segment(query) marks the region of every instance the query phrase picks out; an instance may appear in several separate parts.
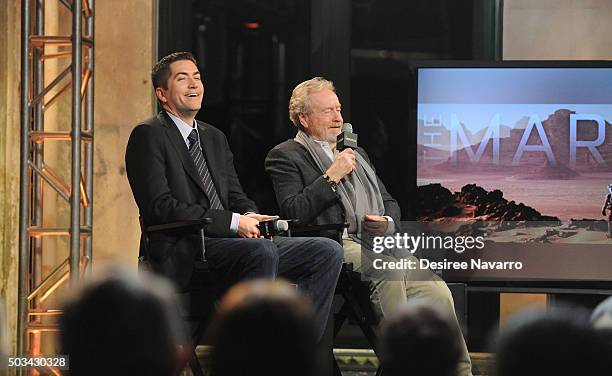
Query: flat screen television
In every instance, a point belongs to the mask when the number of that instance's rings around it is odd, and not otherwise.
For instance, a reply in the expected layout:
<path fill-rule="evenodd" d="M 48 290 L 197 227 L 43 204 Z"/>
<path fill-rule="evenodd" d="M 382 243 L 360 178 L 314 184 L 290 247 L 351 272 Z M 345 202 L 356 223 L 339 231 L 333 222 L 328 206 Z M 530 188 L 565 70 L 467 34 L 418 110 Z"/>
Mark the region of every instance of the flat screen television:
<path fill-rule="evenodd" d="M 612 180 L 612 62 L 591 61 L 557 62 L 520 61 L 487 63 L 448 61 L 420 63 L 416 68 L 417 86 L 417 190 L 418 194 L 417 215 L 420 220 L 443 222 L 474 220 L 483 221 L 558 221 L 558 225 L 548 236 L 537 233 L 540 243 L 530 239 L 529 231 L 517 229 L 505 234 L 506 252 L 535 261 L 540 265 L 528 271 L 497 273 L 495 280 L 612 282 L 612 239 L 607 237 L 607 224 L 602 213 L 602 207 Z"/>

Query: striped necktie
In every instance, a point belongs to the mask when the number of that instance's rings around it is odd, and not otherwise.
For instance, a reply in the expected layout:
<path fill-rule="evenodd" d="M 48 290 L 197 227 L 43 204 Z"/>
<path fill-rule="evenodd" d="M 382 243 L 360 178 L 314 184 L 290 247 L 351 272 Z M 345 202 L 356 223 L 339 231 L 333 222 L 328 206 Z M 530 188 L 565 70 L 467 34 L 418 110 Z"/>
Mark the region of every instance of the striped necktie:
<path fill-rule="evenodd" d="M 210 207 L 213 209 L 223 209 L 218 195 L 215 189 L 215 187 L 205 159 L 198 138 L 198 133 L 194 128 L 188 137 L 189 143 L 189 152 L 195 164 L 201 179 L 205 188 L 205 192 L 210 202 Z"/>

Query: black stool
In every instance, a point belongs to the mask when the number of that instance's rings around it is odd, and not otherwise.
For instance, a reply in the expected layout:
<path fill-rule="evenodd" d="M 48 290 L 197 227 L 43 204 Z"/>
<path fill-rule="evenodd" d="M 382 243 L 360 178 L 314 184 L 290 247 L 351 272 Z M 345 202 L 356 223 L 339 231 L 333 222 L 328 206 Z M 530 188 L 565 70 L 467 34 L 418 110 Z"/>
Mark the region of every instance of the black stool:
<path fill-rule="evenodd" d="M 200 238 L 203 261 L 195 261 L 192 277 L 188 287 L 177 294 L 178 308 L 184 320 L 194 327 L 191 333 L 192 347 L 190 351 L 192 355 L 189 362 L 190 368 L 195 376 L 204 376 L 195 351 L 213 315 L 217 296 L 217 289 L 211 272 L 208 263 L 205 258 L 205 225 L 212 223 L 212 219 L 208 218 L 146 226 L 140 217 L 141 235 L 142 239 L 141 243 L 142 247 L 139 259 L 139 269 L 152 271 L 150 261 L 148 245 L 149 245 L 149 233 L 168 231 L 197 231 Z"/>

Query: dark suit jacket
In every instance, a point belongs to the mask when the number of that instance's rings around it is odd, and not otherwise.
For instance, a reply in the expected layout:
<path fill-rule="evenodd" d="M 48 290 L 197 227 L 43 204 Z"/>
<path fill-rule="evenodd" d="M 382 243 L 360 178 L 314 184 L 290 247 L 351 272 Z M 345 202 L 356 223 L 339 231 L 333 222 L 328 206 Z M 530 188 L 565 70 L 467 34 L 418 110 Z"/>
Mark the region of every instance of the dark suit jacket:
<path fill-rule="evenodd" d="M 225 136 L 220 130 L 206 123 L 197 122 L 203 152 L 220 200 L 225 210 L 210 209 L 210 205 L 194 162 L 190 156 L 185 142 L 176 126 L 166 113 L 162 111 L 158 115 L 143 122 L 134 128 L 129 139 L 125 156 L 128 179 L 141 216 L 146 225 L 160 224 L 176 221 L 197 219 L 211 217 L 214 222 L 206 227 L 206 235 L 213 237 L 231 237 L 235 236 L 230 230 L 232 213 L 257 212 L 256 206 L 243 192 L 234 167 L 232 154 Z M 191 276 L 194 262 L 202 256 L 197 236 L 194 232 L 176 231 L 150 235 L 149 251 L 152 267 L 157 271 L 173 279 L 182 287 L 187 285 Z"/>
<path fill-rule="evenodd" d="M 305 224 L 322 224 L 345 223 L 345 212 L 339 195 L 332 190 L 329 184 L 323 177 L 324 172 L 319 169 L 315 161 L 304 146 L 291 139 L 276 146 L 268 153 L 265 163 L 265 167 L 273 182 L 274 188 L 282 217 L 293 219 L 298 219 Z M 378 177 L 378 182 L 385 208 L 385 215 L 391 217 L 396 222 L 400 221 L 401 213 L 398 204 L 387 191 L 382 181 Z M 338 241 L 342 244 L 341 235 L 334 231 L 325 231 L 318 234 Z M 370 159 L 361 147 L 356 150 L 371 165 Z"/>

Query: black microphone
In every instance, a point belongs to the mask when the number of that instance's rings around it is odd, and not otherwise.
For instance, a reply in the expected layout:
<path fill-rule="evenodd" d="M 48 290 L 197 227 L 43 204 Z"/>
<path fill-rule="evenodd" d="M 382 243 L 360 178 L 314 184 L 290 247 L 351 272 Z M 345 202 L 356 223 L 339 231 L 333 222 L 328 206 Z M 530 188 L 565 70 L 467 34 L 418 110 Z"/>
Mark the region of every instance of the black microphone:
<path fill-rule="evenodd" d="M 277 219 L 272 220 L 259 222 L 258 227 L 262 236 L 269 239 L 277 235 L 285 232 L 289 229 L 289 225 L 287 220 Z"/>
<path fill-rule="evenodd" d="M 342 132 L 338 135 L 336 145 L 336 150 L 341 151 L 347 148 L 356 149 L 358 146 L 357 140 L 359 135 L 353 133 L 353 129 L 351 123 L 344 123 L 342 128 Z"/>

